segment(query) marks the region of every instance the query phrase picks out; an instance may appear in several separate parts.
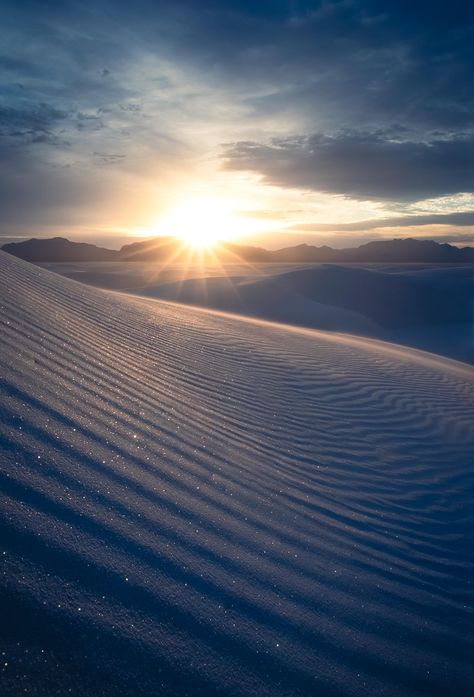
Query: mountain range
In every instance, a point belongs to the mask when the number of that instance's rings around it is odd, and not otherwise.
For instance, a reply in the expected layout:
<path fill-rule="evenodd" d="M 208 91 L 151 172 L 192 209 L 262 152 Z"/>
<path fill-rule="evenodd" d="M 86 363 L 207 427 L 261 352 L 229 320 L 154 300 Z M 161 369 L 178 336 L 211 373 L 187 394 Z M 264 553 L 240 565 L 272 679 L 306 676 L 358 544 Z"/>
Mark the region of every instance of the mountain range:
<path fill-rule="evenodd" d="M 195 251 L 196 261 L 211 263 L 217 258 L 225 263 L 254 262 L 306 263 L 328 262 L 345 263 L 474 263 L 474 248 L 468 247 L 460 248 L 446 243 L 442 244 L 432 241 L 408 238 L 372 242 L 356 247 L 337 250 L 327 246 L 318 247 L 305 244 L 272 251 L 257 247 L 221 242 L 211 250 Z M 2 250 L 30 262 L 93 262 L 116 261 L 158 262 L 172 261 L 177 264 L 190 258 L 190 248 L 178 239 L 171 237 L 161 237 L 125 245 L 119 250 L 111 250 L 91 244 L 76 242 L 60 237 L 44 239 L 31 239 L 23 242 L 4 244 Z"/>

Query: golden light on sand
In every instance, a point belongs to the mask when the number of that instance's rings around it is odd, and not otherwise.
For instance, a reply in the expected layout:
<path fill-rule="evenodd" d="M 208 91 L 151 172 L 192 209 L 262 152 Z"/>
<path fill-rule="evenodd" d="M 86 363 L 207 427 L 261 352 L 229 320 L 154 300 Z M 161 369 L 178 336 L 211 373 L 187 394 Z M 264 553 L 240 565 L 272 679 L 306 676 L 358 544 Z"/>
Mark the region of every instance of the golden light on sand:
<path fill-rule="evenodd" d="M 238 217 L 233 213 L 231 205 L 228 201 L 222 199 L 209 197 L 200 197 L 198 198 L 188 198 L 181 202 L 162 219 L 157 227 L 161 234 L 179 238 L 187 245 L 194 248 L 201 249 L 211 248 L 218 242 L 237 236 L 240 231 L 242 224 Z"/>

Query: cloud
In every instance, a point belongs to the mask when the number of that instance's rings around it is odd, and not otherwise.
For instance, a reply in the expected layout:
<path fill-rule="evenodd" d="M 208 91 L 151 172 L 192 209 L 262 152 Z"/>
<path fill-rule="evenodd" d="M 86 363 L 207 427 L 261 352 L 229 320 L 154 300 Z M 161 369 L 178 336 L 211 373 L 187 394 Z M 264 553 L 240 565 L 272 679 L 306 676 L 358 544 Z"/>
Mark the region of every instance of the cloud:
<path fill-rule="evenodd" d="M 379 200 L 414 201 L 474 190 L 474 136 L 433 139 L 427 142 L 395 140 L 392 133 L 351 131 L 332 136 L 317 134 L 306 137 L 294 137 L 273 139 L 269 144 L 247 141 L 238 142 L 227 147 L 224 154 L 225 169 L 250 171 L 261 175 L 267 184 L 283 187 L 307 189 L 326 193 L 342 195 L 361 200 Z"/>
<path fill-rule="evenodd" d="M 120 164 L 124 159 L 127 155 L 121 154 L 104 153 L 98 152 L 94 152 L 93 155 L 95 164 L 99 166 L 104 165 L 113 165 Z"/>
<path fill-rule="evenodd" d="M 179 175 L 190 180 L 201 163 L 218 162 L 221 142 L 235 143 L 226 151 L 228 172 L 247 168 L 275 185 L 397 203 L 472 189 L 471 155 L 474 125 L 474 92 L 471 85 L 474 60 L 473 7 L 468 3 L 441 3 L 388 0 L 382 5 L 375 0 L 221 0 L 174 0 L 93 0 L 53 0 L 49 2 L 4 0 L 0 8 L 2 31 L 0 122 L 0 151 L 9 153 L 0 171 L 0 190 L 13 190 L 20 218 L 28 205 L 31 219 L 53 221 L 55 206 L 60 220 L 77 218 L 75 186 L 85 202 L 90 191 L 89 219 L 93 223 L 101 218 L 100 193 L 106 192 L 105 217 L 109 217 L 111 193 L 122 176 L 120 191 L 126 191 L 131 176 L 165 188 L 168 175 L 179 189 Z M 35 178 L 50 194 L 46 199 L 33 191 Z M 64 183 L 58 181 L 57 166 L 69 167 Z M 12 220 L 16 214 L 4 196 Z M 100 186 L 94 185 L 100 168 Z"/>
<path fill-rule="evenodd" d="M 67 111 L 61 110 L 46 103 L 42 102 L 28 107 L 0 106 L 0 138 L 9 138 L 25 144 L 42 142 L 56 145 L 63 142 L 57 130 L 68 115 Z"/>
<path fill-rule="evenodd" d="M 377 1 L 281 2 L 250 3 L 244 2 L 209 2 L 203 1 L 197 11 L 194 3 L 178 2 L 160 14 L 169 34 L 161 46 L 177 59 L 189 61 L 207 71 L 210 79 L 220 79 L 234 85 L 237 91 L 246 93 L 246 103 L 252 106 L 258 116 L 283 116 L 297 122 L 307 132 L 322 129 L 325 133 L 363 123 L 368 127 L 397 125 L 418 133 L 430 129 L 472 128 L 473 124 L 474 95 L 471 89 L 474 41 L 472 8 L 466 3 L 443 4 L 441 10 L 422 0 L 415 5 L 388 0 L 381 5 Z M 147 16 L 149 25 L 142 35 L 146 38 L 161 32 L 155 21 Z M 180 33 L 179 13 L 187 18 Z"/>
<path fill-rule="evenodd" d="M 422 226 L 432 225 L 469 226 L 474 226 L 474 211 L 464 211 L 460 212 L 453 212 L 445 214 L 433 214 L 415 215 L 397 216 L 386 218 L 378 218 L 348 223 L 304 223 L 291 225 L 291 229 L 303 231 L 327 232 L 342 231 L 361 231 L 385 228 Z M 463 235 L 466 233 L 459 233 Z"/>
<path fill-rule="evenodd" d="M 283 219 L 299 214 L 304 213 L 304 210 L 300 209 L 291 209 L 283 210 L 279 209 L 273 210 L 263 210 L 256 209 L 252 210 L 244 210 L 237 213 L 238 217 L 265 220 L 275 220 L 280 221 Z"/>

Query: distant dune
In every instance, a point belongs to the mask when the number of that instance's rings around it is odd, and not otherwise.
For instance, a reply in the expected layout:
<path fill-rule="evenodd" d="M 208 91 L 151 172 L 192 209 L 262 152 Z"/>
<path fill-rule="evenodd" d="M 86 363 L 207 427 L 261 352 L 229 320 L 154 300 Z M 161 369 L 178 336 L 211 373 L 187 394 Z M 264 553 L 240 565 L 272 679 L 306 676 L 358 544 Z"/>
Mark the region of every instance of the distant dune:
<path fill-rule="evenodd" d="M 231 278 L 223 276 L 216 278 L 198 278 L 149 288 L 148 292 L 162 298 L 188 302 L 195 304 L 254 313 L 255 307 L 267 317 L 274 313 L 276 319 L 282 320 L 282 305 L 294 294 L 300 301 L 291 306 L 290 321 L 301 323 L 301 311 L 305 310 L 304 299 L 335 308 L 341 308 L 350 312 L 365 316 L 383 327 L 394 328 L 422 324 L 469 321 L 473 319 L 471 284 L 453 284 L 448 288 L 438 282 L 428 282 L 424 275 L 385 273 L 371 269 L 355 268 L 333 265 L 323 265 L 313 268 L 301 269 L 261 278 Z M 314 321 L 319 321 L 317 310 L 309 317 Z M 338 325 L 344 331 L 350 327 Z M 332 325 L 338 326 L 337 318 Z"/>
<path fill-rule="evenodd" d="M 411 265 L 380 265 L 374 266 L 324 264 L 305 267 L 292 264 L 247 266 L 243 264 L 197 269 L 176 266 L 157 268 L 152 264 L 53 264 L 50 268 L 64 275 L 89 284 L 177 302 L 196 305 L 274 321 L 326 330 L 356 334 L 417 347 L 474 364 L 474 265 L 415 267 Z"/>
<path fill-rule="evenodd" d="M 397 697 L 466 697 L 474 692 L 472 605 L 474 506 L 472 471 L 474 444 L 474 376 L 471 368 L 450 360 L 370 340 L 282 326 L 94 289 L 0 253 L 1 470 L 2 524 L 1 635 L 10 665 L 1 694 L 78 695 L 290 697 L 365 697 L 370 694 Z"/>

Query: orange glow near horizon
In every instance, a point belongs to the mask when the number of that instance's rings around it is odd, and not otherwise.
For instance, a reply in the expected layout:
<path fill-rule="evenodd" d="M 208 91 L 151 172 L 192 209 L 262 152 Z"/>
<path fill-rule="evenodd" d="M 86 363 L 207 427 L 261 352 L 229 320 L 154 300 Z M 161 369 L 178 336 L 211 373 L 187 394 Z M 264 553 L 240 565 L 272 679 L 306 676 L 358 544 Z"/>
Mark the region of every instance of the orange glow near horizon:
<path fill-rule="evenodd" d="M 219 195 L 218 191 L 209 196 L 206 190 L 201 195 L 192 193 L 175 199 L 175 203 L 140 234 L 152 237 L 174 237 L 179 239 L 187 246 L 193 249 L 200 250 L 212 249 L 220 242 L 232 241 L 237 243 L 254 235 L 264 232 L 269 232 L 272 228 L 277 229 L 281 222 L 267 219 L 258 215 L 258 209 L 255 216 L 249 215 L 249 211 L 255 210 L 255 205 L 249 196 Z M 206 185 L 205 189 L 210 190 Z"/>
<path fill-rule="evenodd" d="M 232 203 L 224 199 L 208 197 L 190 197 L 181 202 L 162 218 L 150 233 L 175 237 L 181 240 L 188 246 L 198 249 L 208 249 L 214 247 L 218 242 L 237 237 L 242 231 L 242 222 L 234 212 Z"/>

